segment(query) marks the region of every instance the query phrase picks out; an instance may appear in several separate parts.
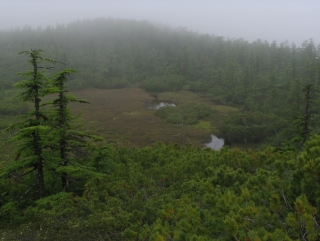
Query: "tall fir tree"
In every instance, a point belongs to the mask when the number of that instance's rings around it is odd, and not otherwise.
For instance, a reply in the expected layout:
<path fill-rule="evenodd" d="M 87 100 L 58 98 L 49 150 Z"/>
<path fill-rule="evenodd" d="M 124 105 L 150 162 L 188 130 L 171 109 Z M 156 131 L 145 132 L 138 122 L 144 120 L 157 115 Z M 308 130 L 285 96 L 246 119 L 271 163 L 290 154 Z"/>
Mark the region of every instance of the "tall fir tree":
<path fill-rule="evenodd" d="M 86 168 L 80 168 L 76 159 L 76 152 L 85 145 L 85 137 L 99 139 L 96 137 L 77 130 L 72 125 L 73 118 L 68 107 L 69 102 L 88 103 L 87 101 L 77 98 L 71 94 L 67 94 L 68 90 L 66 84 L 67 78 L 70 74 L 76 72 L 72 69 L 65 69 L 54 76 L 51 82 L 51 86 L 50 93 L 54 94 L 54 93 L 58 94 L 57 98 L 48 104 L 53 105 L 53 110 L 50 116 L 50 121 L 54 135 L 53 134 L 55 140 L 51 145 L 52 149 L 58 154 L 58 165 L 56 170 L 61 174 L 61 180 L 62 190 L 67 191 L 69 186 L 69 180 L 68 176 L 75 172 L 81 172 Z"/>
<path fill-rule="evenodd" d="M 23 73 L 18 74 L 25 79 L 15 84 L 15 87 L 23 89 L 23 91 L 15 97 L 25 102 L 31 102 L 34 106 L 33 110 L 26 114 L 24 120 L 8 127 L 7 130 L 18 130 L 15 136 L 11 138 L 10 142 L 18 141 L 19 148 L 17 152 L 16 160 L 17 162 L 8 169 L 10 174 L 15 173 L 19 176 L 26 176 L 36 170 L 37 188 L 38 198 L 43 198 L 45 195 L 44 170 L 45 160 L 45 151 L 47 143 L 47 139 L 46 136 L 50 128 L 44 124 L 48 119 L 41 105 L 41 100 L 47 93 L 47 83 L 48 79 L 44 72 L 40 70 L 51 68 L 45 64 L 48 63 L 53 63 L 56 61 L 42 57 L 43 50 L 33 50 L 29 51 L 24 51 L 19 54 L 24 54 L 30 57 L 29 63 L 32 65 L 33 69 Z"/>

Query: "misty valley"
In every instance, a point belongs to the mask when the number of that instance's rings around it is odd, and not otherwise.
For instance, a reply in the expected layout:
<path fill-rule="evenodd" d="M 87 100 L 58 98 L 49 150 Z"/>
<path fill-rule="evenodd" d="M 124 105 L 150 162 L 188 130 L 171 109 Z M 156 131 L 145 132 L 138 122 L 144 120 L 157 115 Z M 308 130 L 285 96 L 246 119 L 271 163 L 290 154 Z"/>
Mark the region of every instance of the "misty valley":
<path fill-rule="evenodd" d="M 309 39 L 300 46 L 286 42 L 248 41 L 192 32 L 184 28 L 173 28 L 166 25 L 133 20 L 99 18 L 34 29 L 29 26 L 0 32 L 0 183 L 0 236 L 2 240 L 152 240 L 237 241 L 320 240 L 320 157 L 319 115 L 320 111 L 319 93 L 320 87 L 320 46 Z"/>

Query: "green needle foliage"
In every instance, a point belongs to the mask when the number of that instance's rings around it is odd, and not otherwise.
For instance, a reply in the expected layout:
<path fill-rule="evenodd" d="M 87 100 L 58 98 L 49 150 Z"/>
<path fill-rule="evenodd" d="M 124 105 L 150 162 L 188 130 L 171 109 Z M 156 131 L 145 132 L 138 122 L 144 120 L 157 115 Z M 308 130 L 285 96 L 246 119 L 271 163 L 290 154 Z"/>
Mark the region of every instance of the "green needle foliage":
<path fill-rule="evenodd" d="M 53 131 L 54 141 L 51 148 L 57 153 L 59 153 L 58 164 L 56 171 L 61 173 L 62 190 L 68 190 L 69 184 L 69 174 L 76 172 L 83 169 L 76 164 L 80 154 L 79 152 L 80 148 L 85 146 L 85 138 L 100 139 L 96 137 L 83 132 L 77 131 L 72 125 L 73 118 L 68 107 L 69 102 L 88 103 L 86 100 L 78 99 L 72 95 L 66 93 L 68 92 L 66 84 L 67 78 L 70 74 L 76 72 L 71 69 L 66 69 L 54 75 L 51 81 L 52 88 L 49 91 L 50 94 L 58 94 L 58 97 L 48 104 L 53 105 L 53 110 L 50 116 L 50 121 Z M 71 163 L 75 168 L 70 168 Z"/>
<path fill-rule="evenodd" d="M 105 172 L 104 177 L 92 179 L 86 183 L 84 192 L 80 195 L 64 192 L 38 200 L 24 211 L 27 218 L 26 226 L 31 229 L 30 236 L 36 232 L 37 240 L 209 240 L 223 241 L 236 240 L 259 240 L 263 241 L 292 240 L 318 241 L 320 229 L 319 222 L 319 170 L 320 136 L 314 136 L 306 142 L 305 149 L 299 153 L 295 152 L 278 152 L 275 147 L 256 152 L 226 148 L 216 151 L 185 146 L 157 144 L 151 147 L 135 148 L 107 146 L 103 148 L 96 148 L 90 165 L 99 167 L 100 172 Z M 16 212 L 14 205 L 4 205 L 3 212 Z M 19 230 L 25 230 L 21 225 Z"/>
<path fill-rule="evenodd" d="M 48 64 L 56 63 L 56 61 L 42 57 L 42 50 L 21 51 L 21 54 L 25 54 L 30 57 L 29 61 L 33 68 L 25 73 L 18 74 L 26 79 L 19 82 L 14 86 L 23 90 L 16 98 L 25 102 L 31 102 L 34 106 L 30 112 L 22 116 L 22 121 L 11 125 L 4 131 L 14 133 L 14 136 L 9 139 L 6 143 L 17 143 L 17 152 L 15 162 L 6 166 L 2 172 L 2 177 L 10 180 L 12 184 L 17 186 L 19 190 L 11 190 L 10 194 L 13 200 L 19 201 L 11 203 L 10 207 L 15 207 L 29 205 L 35 200 L 44 198 L 46 196 L 58 193 L 62 190 L 67 191 L 69 187 L 70 180 L 76 181 L 83 180 L 89 177 L 96 176 L 94 168 L 85 167 L 83 164 L 85 153 L 82 148 L 86 146 L 86 138 L 99 139 L 99 138 L 77 130 L 73 125 L 73 118 L 68 107 L 69 102 L 89 103 L 87 101 L 78 99 L 72 95 L 67 94 L 68 90 L 66 84 L 67 76 L 76 71 L 70 69 L 66 69 L 56 74 L 50 78 L 41 69 L 45 70 L 51 68 Z M 58 95 L 58 97 L 49 103 L 43 103 L 44 96 L 50 98 L 51 95 Z"/>
<path fill-rule="evenodd" d="M 45 74 L 41 69 L 47 69 L 50 67 L 41 66 L 42 63 L 54 63 L 55 61 L 45 58 L 43 58 L 41 54 L 44 50 L 33 50 L 29 51 L 24 51 L 20 53 L 30 57 L 29 63 L 32 65 L 32 69 L 24 73 L 18 73 L 25 79 L 15 84 L 15 87 L 23 89 L 23 91 L 16 97 L 25 102 L 30 102 L 34 104 L 34 108 L 26 115 L 24 120 L 16 124 L 10 126 L 7 130 L 12 130 L 17 129 L 17 134 L 9 141 L 18 141 L 19 146 L 16 159 L 17 162 L 9 168 L 10 172 L 8 174 L 16 176 L 17 175 L 22 177 L 36 171 L 37 187 L 37 197 L 41 198 L 45 196 L 44 172 L 45 158 L 45 148 L 47 144 L 47 139 L 45 138 L 50 128 L 44 123 L 48 120 L 45 113 L 41 107 L 41 99 L 47 94 L 47 78 Z"/>

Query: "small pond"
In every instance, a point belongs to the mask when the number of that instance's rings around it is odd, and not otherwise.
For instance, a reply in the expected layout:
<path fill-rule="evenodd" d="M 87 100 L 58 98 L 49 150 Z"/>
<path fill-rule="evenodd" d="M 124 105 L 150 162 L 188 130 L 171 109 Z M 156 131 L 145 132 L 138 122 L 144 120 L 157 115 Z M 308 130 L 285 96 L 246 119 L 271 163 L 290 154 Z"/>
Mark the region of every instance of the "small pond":
<path fill-rule="evenodd" d="M 146 105 L 148 109 L 156 110 L 162 107 L 167 106 L 175 106 L 173 107 L 177 106 L 173 103 L 167 102 L 163 102 L 153 101 L 151 102 L 147 102 Z"/>
<path fill-rule="evenodd" d="M 211 135 L 211 142 L 205 144 L 205 146 L 215 150 L 219 150 L 223 147 L 224 143 L 224 139 L 218 138 L 217 136 L 213 135 Z"/>

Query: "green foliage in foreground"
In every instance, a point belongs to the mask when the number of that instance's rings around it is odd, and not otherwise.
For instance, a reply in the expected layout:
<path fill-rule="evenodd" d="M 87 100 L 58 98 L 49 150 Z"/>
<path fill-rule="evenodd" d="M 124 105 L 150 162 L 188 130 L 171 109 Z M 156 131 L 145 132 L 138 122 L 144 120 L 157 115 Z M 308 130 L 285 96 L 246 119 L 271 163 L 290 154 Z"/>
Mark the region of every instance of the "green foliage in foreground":
<path fill-rule="evenodd" d="M 183 240 L 319 240 L 319 222 L 320 198 L 319 176 L 320 136 L 314 136 L 300 153 L 294 152 L 279 152 L 272 148 L 254 152 L 243 152 L 237 149 L 224 148 L 219 151 L 174 145 L 167 146 L 160 143 L 152 147 L 132 148 L 107 146 L 103 148 L 93 148 L 87 165 L 103 174 L 100 178 L 94 178 L 87 182 L 81 195 L 63 192 L 36 201 L 30 206 L 18 210 L 14 203 L 1 203 L 0 218 L 3 229 L 2 236 L 4 240 Z M 1 180 L 1 193 L 5 193 L 5 182 Z M 8 212 L 12 213 L 11 218 L 4 218 Z M 22 223 L 17 228 L 14 224 L 18 222 Z"/>
<path fill-rule="evenodd" d="M 165 106 L 158 109 L 155 113 L 156 116 L 163 118 L 169 123 L 176 124 L 181 124 L 181 123 L 193 125 L 193 124 L 197 124 L 200 120 L 211 115 L 212 111 L 209 107 L 203 104 L 195 103 L 190 103 L 186 105 L 174 107 L 175 106 Z"/>
<path fill-rule="evenodd" d="M 68 190 L 70 186 L 74 192 L 73 183 L 85 180 L 89 177 L 96 176 L 94 172 L 82 164 L 83 149 L 86 145 L 86 138 L 100 139 L 86 133 L 76 130 L 73 124 L 73 118 L 68 108 L 68 103 L 73 102 L 87 103 L 86 101 L 78 99 L 71 95 L 67 94 L 68 90 L 66 85 L 67 77 L 75 71 L 71 69 L 66 69 L 49 78 L 44 71 L 39 71 L 42 69 L 52 69 L 46 66 L 46 62 L 51 63 L 57 63 L 55 61 L 42 57 L 43 50 L 33 50 L 20 52 L 30 57 L 28 62 L 32 65 L 32 70 L 19 74 L 25 79 L 16 83 L 15 86 L 22 89 L 16 97 L 24 102 L 33 104 L 34 109 L 21 117 L 21 121 L 13 124 L 0 133 L 2 137 L 9 132 L 10 136 L 4 145 L 14 143 L 17 147 L 14 151 L 16 154 L 15 160 L 8 163 L 1 168 L 0 176 L 4 181 L 3 187 L 7 190 L 2 193 L 2 204 L 0 212 L 4 220 L 12 220 L 19 221 L 15 217 L 16 212 L 29 206 L 36 200 Z M 57 95 L 58 97 L 51 102 L 43 103 L 41 99 L 49 95 Z M 48 104 L 51 108 L 47 108 Z"/>

